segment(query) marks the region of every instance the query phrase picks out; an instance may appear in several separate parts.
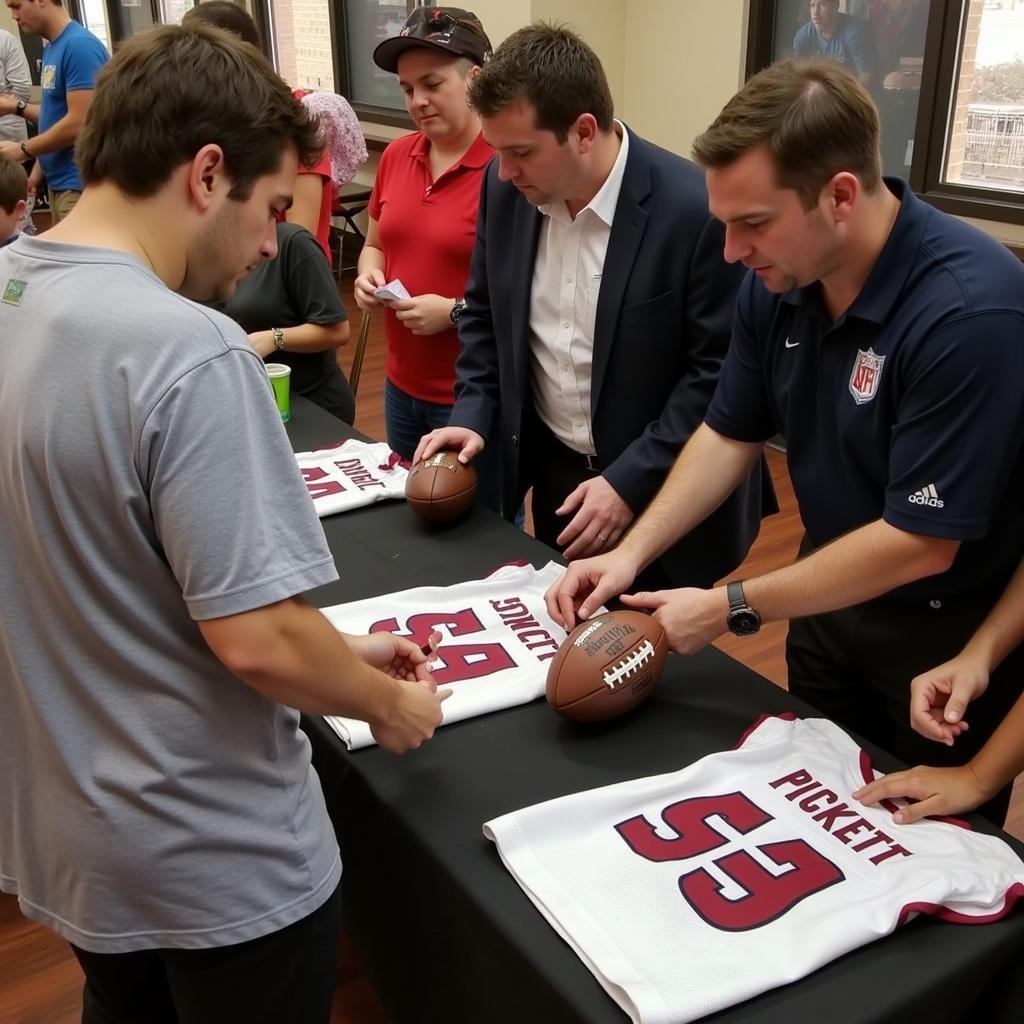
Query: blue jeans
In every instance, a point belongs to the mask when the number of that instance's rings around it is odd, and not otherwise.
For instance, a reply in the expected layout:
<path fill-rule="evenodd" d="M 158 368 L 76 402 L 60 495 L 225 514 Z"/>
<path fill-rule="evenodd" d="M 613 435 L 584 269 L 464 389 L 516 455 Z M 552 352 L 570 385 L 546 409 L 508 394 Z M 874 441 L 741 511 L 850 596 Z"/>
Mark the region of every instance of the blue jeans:
<path fill-rule="evenodd" d="M 422 436 L 433 430 L 447 425 L 452 407 L 448 405 L 417 399 L 403 391 L 387 379 L 385 383 L 384 401 L 385 421 L 388 445 L 405 460 L 411 460 Z"/>
<path fill-rule="evenodd" d="M 404 459 L 411 460 L 422 436 L 434 429 L 447 426 L 452 406 L 416 399 L 386 379 L 384 397 L 385 421 L 388 445 Z M 478 476 L 478 496 L 482 503 L 500 513 L 500 474 L 499 453 L 496 448 L 487 447 L 474 461 Z M 524 510 L 521 506 L 515 518 L 516 525 L 522 528 L 524 521 Z"/>

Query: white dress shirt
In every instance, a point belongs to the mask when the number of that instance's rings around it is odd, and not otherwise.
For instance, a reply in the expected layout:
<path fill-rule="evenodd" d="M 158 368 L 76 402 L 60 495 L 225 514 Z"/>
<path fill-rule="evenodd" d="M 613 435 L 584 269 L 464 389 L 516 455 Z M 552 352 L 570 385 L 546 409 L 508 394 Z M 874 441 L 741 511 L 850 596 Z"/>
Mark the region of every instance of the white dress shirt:
<path fill-rule="evenodd" d="M 616 161 L 598 193 L 573 219 L 563 201 L 538 206 L 543 217 L 533 274 L 530 316 L 530 347 L 533 394 L 539 417 L 562 443 L 583 454 L 595 454 L 591 425 L 591 375 L 596 309 L 604 262 L 628 153 L 629 137 L 625 127 L 617 120 L 613 123 L 621 142 Z"/>

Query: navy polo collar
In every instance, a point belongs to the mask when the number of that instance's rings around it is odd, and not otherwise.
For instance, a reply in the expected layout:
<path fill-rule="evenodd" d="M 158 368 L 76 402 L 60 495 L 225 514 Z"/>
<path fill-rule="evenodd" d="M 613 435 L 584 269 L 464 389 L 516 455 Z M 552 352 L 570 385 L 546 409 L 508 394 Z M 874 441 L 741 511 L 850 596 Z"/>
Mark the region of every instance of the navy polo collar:
<path fill-rule="evenodd" d="M 889 236 L 861 291 L 845 314 L 879 324 L 885 323 L 904 288 L 917 257 L 921 240 L 931 207 L 916 197 L 903 179 L 885 176 L 884 184 L 900 202 L 900 209 Z M 819 281 L 808 286 L 785 293 L 781 298 L 790 304 L 822 309 Z"/>

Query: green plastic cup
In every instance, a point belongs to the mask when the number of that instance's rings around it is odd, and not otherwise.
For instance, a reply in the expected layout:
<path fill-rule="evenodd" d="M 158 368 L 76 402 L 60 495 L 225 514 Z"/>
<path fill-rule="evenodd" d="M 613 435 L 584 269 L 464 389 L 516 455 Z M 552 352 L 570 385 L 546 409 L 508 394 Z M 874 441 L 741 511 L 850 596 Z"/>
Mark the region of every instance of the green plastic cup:
<path fill-rule="evenodd" d="M 290 381 L 291 367 L 287 365 L 278 363 L 266 363 L 265 367 L 273 389 L 277 405 L 283 422 L 287 423 L 290 419 Z"/>

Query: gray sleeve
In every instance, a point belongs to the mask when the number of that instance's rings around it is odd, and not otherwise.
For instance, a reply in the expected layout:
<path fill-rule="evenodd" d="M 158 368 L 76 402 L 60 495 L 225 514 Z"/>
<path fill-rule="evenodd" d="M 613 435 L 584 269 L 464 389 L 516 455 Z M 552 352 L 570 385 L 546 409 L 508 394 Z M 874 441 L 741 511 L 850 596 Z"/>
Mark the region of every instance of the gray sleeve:
<path fill-rule="evenodd" d="M 149 495 L 155 530 L 193 619 L 202 620 L 250 611 L 301 593 L 337 578 L 334 562 L 281 422 L 263 365 L 254 352 L 231 348 L 185 373 L 159 399 L 143 425 L 138 450 L 138 468 Z"/>
<path fill-rule="evenodd" d="M 10 32 L 2 32 L 0 36 L 0 91 L 12 93 L 21 100 L 29 101 L 31 93 L 31 80 L 28 62 L 19 41 Z"/>

